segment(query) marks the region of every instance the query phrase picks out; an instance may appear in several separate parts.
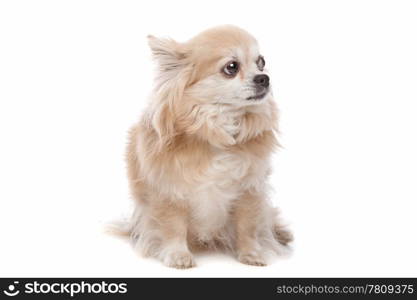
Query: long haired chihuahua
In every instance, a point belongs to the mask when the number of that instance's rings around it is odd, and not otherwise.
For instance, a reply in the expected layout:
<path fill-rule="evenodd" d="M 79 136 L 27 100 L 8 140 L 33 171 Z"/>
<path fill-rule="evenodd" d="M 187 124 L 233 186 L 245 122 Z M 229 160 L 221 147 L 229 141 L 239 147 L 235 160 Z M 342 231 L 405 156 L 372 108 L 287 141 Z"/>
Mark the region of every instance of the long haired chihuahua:
<path fill-rule="evenodd" d="M 257 41 L 247 32 L 239 28 L 227 25 L 210 29 L 184 43 L 148 36 L 149 44 L 158 68 L 155 87 L 147 109 L 138 123 L 131 130 L 127 153 L 128 176 L 136 207 L 129 231 L 135 245 L 142 254 L 159 258 L 167 266 L 178 268 L 189 268 L 195 265 L 192 252 L 203 248 L 218 248 L 230 250 L 240 262 L 251 265 L 262 266 L 266 264 L 266 255 L 271 249 L 275 251 L 292 240 L 292 236 L 278 220 L 277 210 L 270 205 L 267 196 L 268 187 L 267 178 L 270 173 L 270 155 L 278 145 L 275 133 L 277 128 L 277 110 L 270 87 L 270 79 L 266 72 L 264 57 L 259 52 Z"/>

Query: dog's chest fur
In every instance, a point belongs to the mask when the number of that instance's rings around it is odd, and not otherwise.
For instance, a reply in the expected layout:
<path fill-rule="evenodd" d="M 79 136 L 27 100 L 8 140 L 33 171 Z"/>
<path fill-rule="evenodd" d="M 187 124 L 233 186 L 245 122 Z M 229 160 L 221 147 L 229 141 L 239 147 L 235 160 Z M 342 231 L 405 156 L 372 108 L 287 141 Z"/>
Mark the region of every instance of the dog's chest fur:
<path fill-rule="evenodd" d="M 208 166 L 205 171 L 204 180 L 195 186 L 190 196 L 191 212 L 194 228 L 196 234 L 200 240 L 209 240 L 214 236 L 227 224 L 234 202 L 240 197 L 242 193 L 249 189 L 263 189 L 268 171 L 268 162 L 247 149 L 241 149 L 245 146 L 236 146 L 229 149 L 214 149 L 212 157 Z M 240 121 L 238 117 L 231 115 L 219 119 L 218 122 L 229 135 L 234 136 L 238 134 Z"/>
<path fill-rule="evenodd" d="M 200 240 L 208 241 L 221 230 L 227 222 L 231 210 L 234 202 L 244 190 L 246 186 L 250 186 L 252 182 L 250 178 L 250 170 L 254 167 L 248 158 L 243 155 L 224 152 L 219 152 L 213 158 L 206 172 L 205 180 L 194 188 L 189 198 L 191 211 L 191 218 L 193 226 L 193 230 Z"/>

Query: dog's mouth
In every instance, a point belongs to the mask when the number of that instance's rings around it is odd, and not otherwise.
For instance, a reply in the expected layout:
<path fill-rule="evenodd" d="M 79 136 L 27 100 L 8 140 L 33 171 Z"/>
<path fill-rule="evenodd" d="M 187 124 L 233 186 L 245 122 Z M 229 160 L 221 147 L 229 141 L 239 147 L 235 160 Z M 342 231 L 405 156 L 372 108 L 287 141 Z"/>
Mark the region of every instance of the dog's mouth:
<path fill-rule="evenodd" d="M 263 93 L 256 94 L 252 96 L 246 98 L 246 100 L 260 100 L 266 96 L 267 92 L 261 92 Z"/>

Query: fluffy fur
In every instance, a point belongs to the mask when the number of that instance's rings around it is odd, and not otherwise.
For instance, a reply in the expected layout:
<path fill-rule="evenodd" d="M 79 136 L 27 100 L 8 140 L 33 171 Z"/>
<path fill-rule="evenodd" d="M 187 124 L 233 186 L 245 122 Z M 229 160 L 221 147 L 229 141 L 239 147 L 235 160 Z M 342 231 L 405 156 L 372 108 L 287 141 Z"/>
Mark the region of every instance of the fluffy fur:
<path fill-rule="evenodd" d="M 247 100 L 256 93 L 253 77 L 267 72 L 257 64 L 259 52 L 256 40 L 244 30 L 233 26 L 221 26 L 206 31 L 185 43 L 148 36 L 149 44 L 158 68 L 155 88 L 146 111 L 138 123 L 132 128 L 127 152 L 128 175 L 136 206 L 131 225 L 130 233 L 136 246 L 144 255 L 157 257 L 169 267 L 186 268 L 196 265 L 191 251 L 204 247 L 221 247 L 231 250 L 241 262 L 252 265 L 265 265 L 265 253 L 291 241 L 291 234 L 278 222 L 276 210 L 267 201 L 267 178 L 270 172 L 269 160 L 271 154 L 278 144 L 276 139 L 277 109 L 269 88 L 263 99 Z M 230 60 L 239 61 L 239 73 L 231 79 L 221 71 Z"/>

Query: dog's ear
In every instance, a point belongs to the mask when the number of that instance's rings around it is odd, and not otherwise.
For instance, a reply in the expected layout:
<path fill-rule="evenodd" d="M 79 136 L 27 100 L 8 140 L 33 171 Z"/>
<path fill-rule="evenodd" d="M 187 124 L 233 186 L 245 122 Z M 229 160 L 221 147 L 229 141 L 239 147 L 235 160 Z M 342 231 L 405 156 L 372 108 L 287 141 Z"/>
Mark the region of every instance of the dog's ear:
<path fill-rule="evenodd" d="M 148 43 L 151 50 L 153 56 L 159 67 L 161 72 L 177 72 L 186 65 L 186 61 L 187 53 L 183 45 L 170 38 L 158 38 L 152 35 L 148 35 Z"/>

